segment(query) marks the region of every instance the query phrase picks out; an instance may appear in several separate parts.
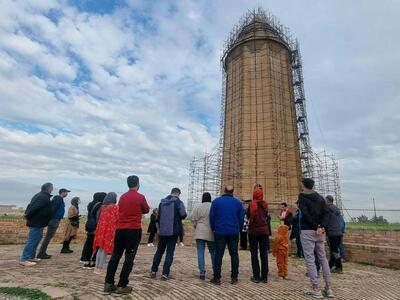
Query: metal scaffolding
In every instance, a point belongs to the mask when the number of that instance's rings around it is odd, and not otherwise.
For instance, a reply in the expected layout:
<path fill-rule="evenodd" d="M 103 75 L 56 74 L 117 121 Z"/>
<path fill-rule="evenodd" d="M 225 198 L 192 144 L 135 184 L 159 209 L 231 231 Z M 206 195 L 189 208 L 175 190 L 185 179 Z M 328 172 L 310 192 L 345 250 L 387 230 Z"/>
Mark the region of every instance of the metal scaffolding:
<path fill-rule="evenodd" d="M 293 168 L 298 169 L 301 174 L 298 178 L 311 177 L 316 181 L 316 190 L 323 195 L 331 194 L 335 197 L 338 207 L 342 208 L 340 189 L 338 164 L 333 155 L 327 155 L 325 151 L 318 153 L 313 152 L 310 141 L 307 117 L 301 54 L 298 41 L 293 39 L 288 29 L 279 23 L 276 17 L 260 8 L 245 14 L 231 32 L 224 44 L 221 58 L 222 80 L 222 88 L 220 108 L 220 138 L 215 150 L 205 154 L 201 157 L 196 157 L 190 162 L 188 209 L 189 215 L 197 203 L 200 203 L 203 192 L 210 192 L 213 197 L 219 195 L 221 189 L 223 169 L 223 157 L 228 150 L 234 156 L 225 163 L 232 164 L 229 176 L 238 190 L 242 190 L 240 178 L 246 178 L 250 181 L 258 182 L 258 178 L 263 176 L 269 181 L 275 180 L 274 189 L 276 193 L 275 199 L 285 201 L 293 196 L 294 191 L 298 192 L 298 183 L 288 179 L 288 173 L 294 174 Z M 227 126 L 231 126 L 232 117 L 226 125 L 226 116 L 234 114 L 236 122 L 243 123 L 247 114 L 255 114 L 252 112 L 243 112 L 243 108 L 239 108 L 245 101 L 243 97 L 253 97 L 256 106 L 264 110 L 264 105 L 271 105 L 272 111 L 267 115 L 258 116 L 256 113 L 249 126 L 252 135 L 243 135 L 243 128 L 234 129 L 229 137 L 235 137 L 229 149 L 224 148 L 224 138 Z M 249 53 L 242 54 L 244 63 L 237 64 L 237 68 L 245 67 L 247 76 L 254 76 L 253 82 L 248 89 L 250 94 L 243 95 L 242 91 L 235 87 L 231 80 L 241 81 L 240 68 L 237 72 L 233 69 L 227 74 L 227 58 L 232 50 L 239 46 L 243 41 L 254 40 L 252 58 Z M 287 49 L 289 63 L 288 74 L 283 66 L 286 62 L 284 58 L 279 59 L 267 57 L 268 53 L 258 53 L 256 44 L 257 34 L 260 30 L 269 31 L 268 39 L 276 41 Z M 289 93 L 292 103 L 294 114 L 291 110 L 290 106 L 280 103 L 275 99 L 288 99 L 282 83 L 273 80 L 268 87 L 261 85 L 255 75 L 262 79 L 268 75 L 261 65 L 267 58 L 270 62 L 269 72 L 273 72 L 280 78 L 289 78 L 292 89 Z M 255 163 L 256 168 L 253 173 L 244 173 L 242 167 L 250 162 Z M 261 140 L 265 139 L 270 141 L 268 148 L 270 160 L 266 160 L 266 144 L 260 145 L 253 140 Z M 293 131 L 294 127 L 296 137 L 294 145 L 283 132 Z M 292 162 L 297 159 L 291 155 L 293 149 L 297 149 L 300 159 L 298 167 Z M 237 100 L 237 102 L 227 108 L 227 92 Z M 271 93 L 271 100 L 257 103 L 258 94 L 261 98 L 267 93 Z M 265 173 L 266 169 L 275 169 L 274 178 L 266 177 Z M 252 159 L 246 153 L 249 149 L 256 152 Z M 260 161 L 263 161 L 263 169 L 257 169 Z M 285 120 L 293 116 L 292 124 Z M 265 117 L 270 118 L 266 127 Z M 265 125 L 257 127 L 258 122 Z M 244 143 L 247 147 L 238 147 Z M 233 63 L 232 68 L 236 68 Z"/>

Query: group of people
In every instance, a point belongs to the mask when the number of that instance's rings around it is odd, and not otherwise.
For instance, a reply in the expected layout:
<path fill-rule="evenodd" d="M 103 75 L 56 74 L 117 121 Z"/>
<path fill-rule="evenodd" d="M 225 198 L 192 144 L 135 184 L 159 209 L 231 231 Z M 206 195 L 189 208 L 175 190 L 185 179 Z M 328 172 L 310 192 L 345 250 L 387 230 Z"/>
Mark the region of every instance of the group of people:
<path fill-rule="evenodd" d="M 32 266 L 42 259 L 48 259 L 52 257 L 46 253 L 48 246 L 58 229 L 60 222 L 64 217 L 65 213 L 65 207 L 64 198 L 68 196 L 69 190 L 63 188 L 59 190 L 59 194 L 55 196 L 51 199 L 51 194 L 53 190 L 53 183 L 46 183 L 41 186 L 41 191 L 34 196 L 25 211 L 25 216 L 29 230 L 28 237 L 19 263 L 24 266 Z M 68 223 L 65 229 L 61 253 L 70 253 L 74 252 L 69 247 L 71 241 L 77 234 L 79 226 L 79 206 L 80 200 L 78 196 L 71 199 L 71 206 L 68 210 Z M 47 227 L 46 236 L 43 238 L 44 227 Z M 41 241 L 43 241 L 37 254 L 36 251 Z"/>
<path fill-rule="evenodd" d="M 226 186 L 222 195 L 213 200 L 209 192 L 202 195 L 202 203 L 194 209 L 191 219 L 194 227 L 200 280 L 206 280 L 205 250 L 207 246 L 211 258 L 213 275 L 211 284 L 221 285 L 221 271 L 224 253 L 227 247 L 231 260 L 231 284 L 237 284 L 239 272 L 239 239 L 246 223 L 251 255 L 252 276 L 250 280 L 255 283 L 268 283 L 268 254 L 270 246 L 269 238 L 271 234 L 270 217 L 268 213 L 268 204 L 264 199 L 263 186 L 256 184 L 253 190 L 253 197 L 246 210 L 240 200 L 234 197 L 234 186 Z M 88 215 L 85 227 L 87 234 L 81 257 L 81 261 L 84 269 L 94 269 L 95 274 L 101 274 L 107 255 L 111 255 L 105 276 L 104 293 L 130 294 L 129 278 L 142 235 L 142 217 L 150 211 L 145 196 L 139 193 L 140 184 L 138 176 L 132 175 L 127 178 L 128 191 L 121 196 L 117 205 L 117 193 L 95 193 L 88 207 Z M 298 197 L 298 209 L 294 218 L 285 203 L 282 203 L 278 233 L 273 242 L 272 253 L 276 258 L 279 276 L 286 279 L 288 272 L 288 253 L 289 229 L 297 227 L 296 240 L 301 247 L 312 288 L 305 293 L 315 298 L 334 297 L 331 287 L 331 267 L 341 268 L 339 247 L 341 242 L 341 236 L 336 234 L 341 230 L 340 211 L 333 205 L 333 198 L 329 196 L 325 199 L 313 190 L 314 182 L 311 178 L 302 179 L 303 190 Z M 25 215 L 29 232 L 20 263 L 25 266 L 34 266 L 39 260 L 52 258 L 46 252 L 47 246 L 54 235 L 65 212 L 64 199 L 70 191 L 66 189 L 60 189 L 59 194 L 50 201 L 53 184 L 47 183 L 42 186 L 41 192 L 35 195 L 28 206 Z M 169 280 L 176 245 L 182 241 L 184 231 L 182 221 L 188 216 L 184 204 L 180 198 L 180 188 L 173 188 L 168 196 L 161 201 L 157 209 L 153 210 L 149 231 L 148 247 L 153 246 L 154 236 L 158 233 L 158 243 L 149 274 L 149 278 L 156 278 L 164 253 L 165 257 L 160 279 Z M 61 253 L 71 253 L 69 246 L 79 227 L 79 198 L 75 197 L 71 200 Z M 121 257 L 125 252 L 125 257 L 118 283 L 115 285 L 115 276 Z M 325 283 L 324 290 L 319 288 L 317 265 L 321 267 Z M 329 264 L 325 252 L 325 232 L 328 236 L 331 253 L 331 258 Z M 37 256 L 36 250 L 42 238 L 44 226 L 48 228 Z"/>

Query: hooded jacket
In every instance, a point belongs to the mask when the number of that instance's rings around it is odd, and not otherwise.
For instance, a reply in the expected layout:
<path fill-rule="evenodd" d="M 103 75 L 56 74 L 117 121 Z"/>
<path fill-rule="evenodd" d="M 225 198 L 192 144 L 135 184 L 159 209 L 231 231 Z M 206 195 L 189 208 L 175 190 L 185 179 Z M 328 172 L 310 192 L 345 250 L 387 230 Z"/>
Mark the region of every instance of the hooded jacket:
<path fill-rule="evenodd" d="M 52 219 L 56 219 L 60 220 L 64 218 L 65 212 L 65 206 L 64 199 L 59 195 L 57 195 L 53 197 L 51 201 L 53 212 L 53 214 Z"/>
<path fill-rule="evenodd" d="M 299 208 L 301 211 L 302 216 L 300 222 L 301 230 L 317 230 L 318 226 L 324 228 L 328 225 L 329 214 L 325 200 L 321 195 L 314 191 L 304 192 L 299 194 L 298 203 L 299 201 Z"/>
<path fill-rule="evenodd" d="M 248 208 L 247 209 L 247 217 L 249 220 L 249 226 L 248 231 L 250 235 L 269 235 L 270 234 L 267 218 L 268 214 L 267 203 L 263 199 L 263 195 L 261 189 L 255 189 L 253 192 L 253 199 Z M 251 208 L 254 207 L 254 209 Z"/>
<path fill-rule="evenodd" d="M 278 233 L 274 240 L 273 247 L 273 256 L 275 256 L 279 255 L 279 252 L 287 252 L 289 247 L 288 240 L 288 233 L 289 227 L 286 225 L 283 224 L 278 227 Z"/>
<path fill-rule="evenodd" d="M 50 199 L 51 195 L 46 192 L 42 191 L 34 195 L 26 209 L 25 215 L 27 222 L 27 227 L 46 227 L 51 219 L 53 212 L 51 203 Z"/>
<path fill-rule="evenodd" d="M 326 228 L 327 237 L 328 236 L 343 236 L 341 220 L 342 218 L 340 211 L 334 204 L 329 204 L 328 207 L 329 216 L 328 221 Z"/>
<path fill-rule="evenodd" d="M 170 195 L 165 198 L 161 200 L 159 207 L 158 213 L 159 227 L 159 236 L 178 236 L 183 233 L 183 229 L 182 220 L 186 218 L 187 215 L 185 207 L 182 201 L 178 197 Z"/>

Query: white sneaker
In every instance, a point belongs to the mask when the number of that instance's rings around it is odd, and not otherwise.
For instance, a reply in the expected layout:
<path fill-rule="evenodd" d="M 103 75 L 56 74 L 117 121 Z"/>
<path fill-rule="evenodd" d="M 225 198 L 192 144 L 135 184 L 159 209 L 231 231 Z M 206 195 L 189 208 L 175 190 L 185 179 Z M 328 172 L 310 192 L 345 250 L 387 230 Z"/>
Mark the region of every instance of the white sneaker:
<path fill-rule="evenodd" d="M 333 298 L 335 297 L 333 291 L 330 289 L 324 289 L 322 292 L 323 296 L 329 298 Z"/>
<path fill-rule="evenodd" d="M 31 262 L 32 262 L 36 263 L 41 261 L 41 259 L 39 258 L 33 258 L 28 260 Z"/>
<path fill-rule="evenodd" d="M 25 261 L 18 263 L 23 266 L 28 267 L 36 265 L 37 263 L 30 261 Z"/>
<path fill-rule="evenodd" d="M 90 261 L 83 261 L 81 259 L 79 263 L 82 264 L 86 264 Z"/>
<path fill-rule="evenodd" d="M 181 242 L 179 245 L 182 247 L 184 247 L 184 244 Z"/>
<path fill-rule="evenodd" d="M 154 244 L 153 243 L 149 243 L 148 242 L 147 247 L 154 247 Z"/>
<path fill-rule="evenodd" d="M 316 299 L 322 299 L 324 298 L 321 292 L 322 291 L 316 291 L 312 289 L 307 291 L 306 290 L 305 295 L 311 296 Z"/>
<path fill-rule="evenodd" d="M 102 273 L 102 269 L 98 268 L 95 268 L 94 270 L 94 274 L 99 275 L 103 274 Z"/>

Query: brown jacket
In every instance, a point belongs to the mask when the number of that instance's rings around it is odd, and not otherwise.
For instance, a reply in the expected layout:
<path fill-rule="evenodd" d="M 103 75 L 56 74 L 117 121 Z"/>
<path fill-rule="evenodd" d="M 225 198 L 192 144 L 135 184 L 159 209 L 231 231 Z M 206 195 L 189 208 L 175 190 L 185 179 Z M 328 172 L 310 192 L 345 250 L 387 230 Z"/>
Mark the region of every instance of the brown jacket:
<path fill-rule="evenodd" d="M 199 239 L 209 241 L 214 241 L 214 235 L 211 229 L 210 222 L 210 216 L 209 218 L 210 213 L 211 203 L 209 202 L 205 202 L 197 206 L 194 211 L 192 217 L 192 222 L 195 228 L 195 239 Z"/>
<path fill-rule="evenodd" d="M 71 238 L 75 238 L 77 234 L 78 230 L 78 227 L 72 225 L 69 219 L 78 216 L 78 209 L 74 206 L 73 205 L 69 208 L 68 213 L 68 222 L 65 230 L 64 237 L 65 242 Z"/>

